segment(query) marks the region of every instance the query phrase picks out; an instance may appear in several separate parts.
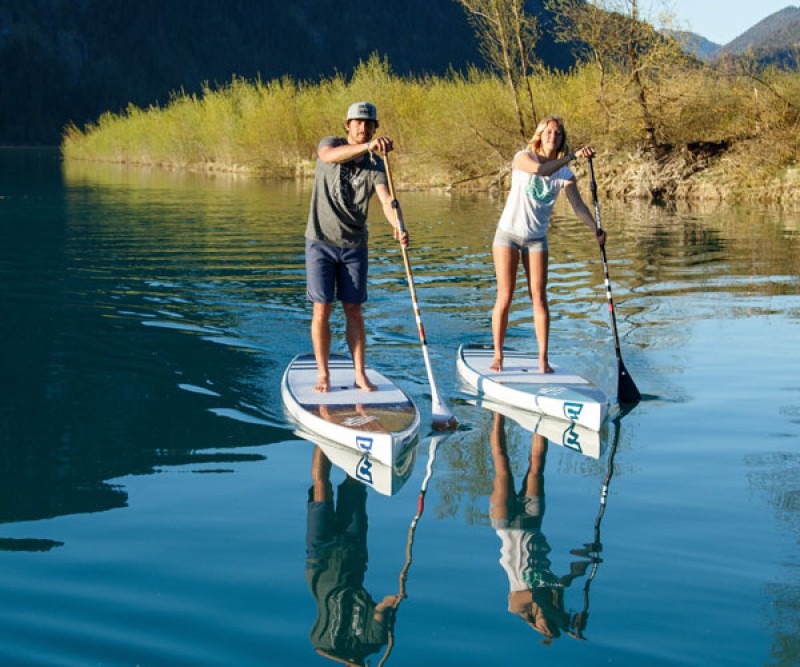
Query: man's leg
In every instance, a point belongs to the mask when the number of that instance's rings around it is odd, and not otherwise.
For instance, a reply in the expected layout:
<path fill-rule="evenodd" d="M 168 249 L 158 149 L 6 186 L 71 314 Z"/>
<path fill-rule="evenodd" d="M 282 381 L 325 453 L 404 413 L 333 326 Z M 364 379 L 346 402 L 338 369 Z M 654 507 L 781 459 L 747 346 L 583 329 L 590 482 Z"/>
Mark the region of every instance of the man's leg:
<path fill-rule="evenodd" d="M 370 381 L 365 372 L 366 334 L 361 304 L 343 303 L 343 307 L 346 319 L 346 337 L 355 369 L 355 385 L 366 391 L 374 391 L 378 388 Z"/>
<path fill-rule="evenodd" d="M 311 330 L 312 344 L 318 371 L 318 380 L 314 390 L 318 392 L 327 392 L 330 388 L 329 359 L 330 353 L 331 333 L 329 320 L 332 309 L 332 303 L 313 303 L 313 308 Z"/>

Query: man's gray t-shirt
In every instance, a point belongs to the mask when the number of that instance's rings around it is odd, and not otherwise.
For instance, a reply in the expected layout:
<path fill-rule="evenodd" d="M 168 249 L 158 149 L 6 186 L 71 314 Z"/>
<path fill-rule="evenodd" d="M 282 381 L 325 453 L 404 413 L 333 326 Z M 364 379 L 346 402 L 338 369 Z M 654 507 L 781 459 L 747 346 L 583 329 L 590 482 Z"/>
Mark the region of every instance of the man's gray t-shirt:
<path fill-rule="evenodd" d="M 315 178 L 305 236 L 309 239 L 343 248 L 366 247 L 368 239 L 367 218 L 369 202 L 378 184 L 388 184 L 383 161 L 375 155 L 368 154 L 343 164 L 327 163 L 317 158 Z M 319 147 L 328 146 L 336 147 L 348 143 L 344 137 L 326 137 L 320 142 Z"/>

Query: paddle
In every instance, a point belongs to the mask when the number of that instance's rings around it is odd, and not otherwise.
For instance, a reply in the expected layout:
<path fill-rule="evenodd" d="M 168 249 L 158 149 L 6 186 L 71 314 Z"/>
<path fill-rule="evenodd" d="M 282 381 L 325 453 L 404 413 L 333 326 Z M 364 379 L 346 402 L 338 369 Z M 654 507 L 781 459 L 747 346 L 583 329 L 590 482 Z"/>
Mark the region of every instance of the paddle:
<path fill-rule="evenodd" d="M 407 244 L 401 243 L 402 254 L 410 293 L 421 343 L 426 368 L 432 395 L 432 416 L 434 428 L 441 429 L 456 428 L 457 420 L 439 395 L 433 374 L 420 310 L 418 303 L 408 252 Z M 391 205 L 394 210 L 397 224 L 401 233 L 405 233 L 406 231 L 395 192 L 388 154 L 384 152 L 383 156 L 391 199 Z"/>
<path fill-rule="evenodd" d="M 615 311 L 612 296 L 607 259 L 604 245 L 601 245 L 601 251 L 603 264 L 608 305 L 611 321 L 618 367 L 618 399 L 620 403 L 638 403 L 641 399 L 641 395 L 633 380 L 625 367 L 622 357 L 616 321 Z M 595 215 L 598 232 L 602 230 L 601 218 L 592 158 L 588 159 L 591 181 L 591 189 L 595 210 Z"/>

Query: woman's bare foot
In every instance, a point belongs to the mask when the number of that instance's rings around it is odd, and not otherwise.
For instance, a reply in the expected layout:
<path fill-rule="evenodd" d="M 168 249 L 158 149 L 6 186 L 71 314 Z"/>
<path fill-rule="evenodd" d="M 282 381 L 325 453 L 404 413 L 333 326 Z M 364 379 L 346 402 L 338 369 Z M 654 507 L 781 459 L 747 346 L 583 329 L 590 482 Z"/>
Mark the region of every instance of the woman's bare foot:
<path fill-rule="evenodd" d="M 550 374 L 554 373 L 554 370 L 546 359 L 539 359 L 539 368 L 540 372 L 546 374 Z"/>
<path fill-rule="evenodd" d="M 329 376 L 319 376 L 316 384 L 313 390 L 318 393 L 327 393 L 330 388 L 330 383 Z"/>
<path fill-rule="evenodd" d="M 499 358 L 494 358 L 492 362 L 489 367 L 489 370 L 495 372 L 501 372 L 503 369 L 503 358 L 501 357 Z"/>
<path fill-rule="evenodd" d="M 354 386 L 368 392 L 377 391 L 377 386 L 369 380 L 365 373 L 361 372 L 356 372 Z"/>

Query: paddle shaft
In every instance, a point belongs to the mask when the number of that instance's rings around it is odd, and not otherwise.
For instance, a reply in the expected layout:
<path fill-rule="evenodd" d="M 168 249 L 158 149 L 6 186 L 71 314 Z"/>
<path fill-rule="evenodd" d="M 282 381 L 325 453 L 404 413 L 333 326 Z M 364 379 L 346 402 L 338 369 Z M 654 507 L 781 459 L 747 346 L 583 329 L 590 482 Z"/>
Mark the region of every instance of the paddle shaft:
<path fill-rule="evenodd" d="M 609 311 L 618 366 L 618 401 L 625 403 L 635 403 L 641 399 L 641 395 L 633 380 L 625 367 L 622 357 L 616 319 L 615 309 L 613 300 L 605 244 L 600 245 L 604 272 L 604 277 Z M 591 189 L 595 212 L 595 216 L 598 232 L 602 230 L 601 216 L 597 192 L 597 186 L 593 166 L 593 160 L 590 156 L 588 160 L 591 183 Z"/>
<path fill-rule="evenodd" d="M 455 418 L 440 396 L 435 381 L 429 355 L 427 342 L 416 292 L 408 251 L 407 243 L 401 243 L 401 250 L 418 331 L 421 343 L 424 361 L 431 389 L 433 410 L 432 410 L 434 423 L 450 425 L 455 425 Z M 406 230 L 395 191 L 388 153 L 383 156 L 391 202 L 398 228 L 401 234 L 405 234 Z"/>

